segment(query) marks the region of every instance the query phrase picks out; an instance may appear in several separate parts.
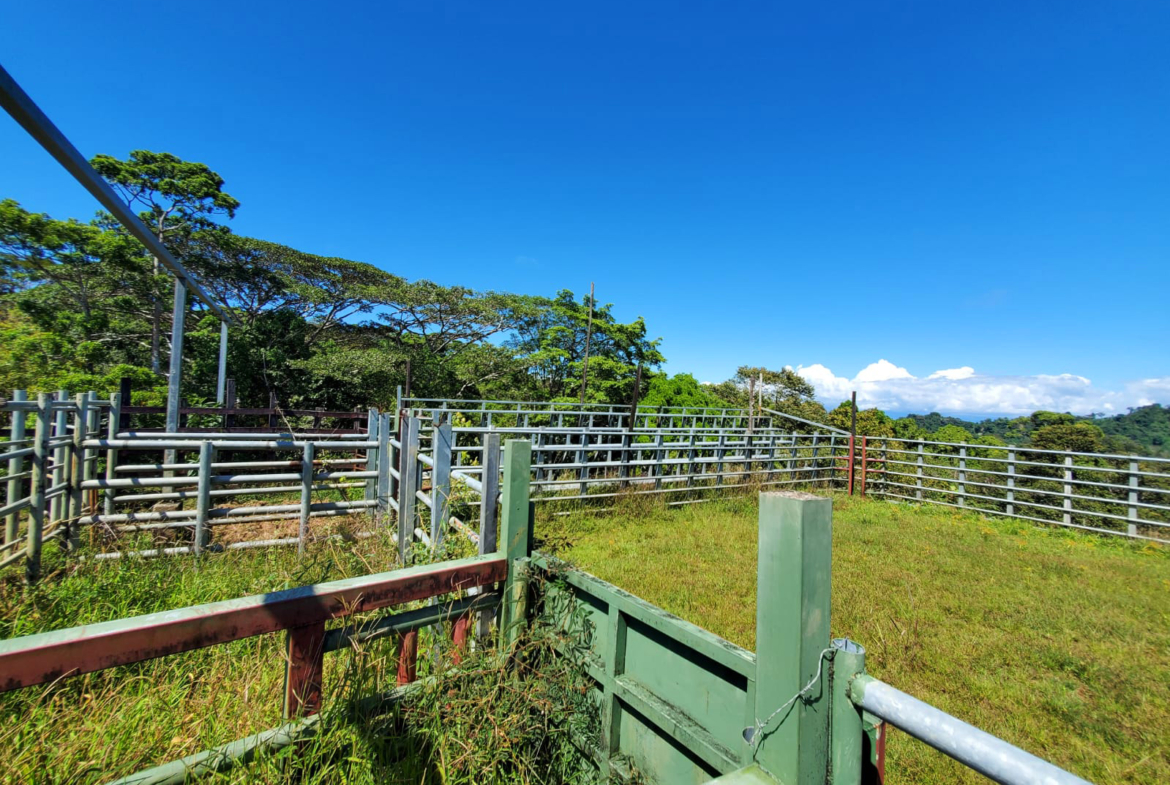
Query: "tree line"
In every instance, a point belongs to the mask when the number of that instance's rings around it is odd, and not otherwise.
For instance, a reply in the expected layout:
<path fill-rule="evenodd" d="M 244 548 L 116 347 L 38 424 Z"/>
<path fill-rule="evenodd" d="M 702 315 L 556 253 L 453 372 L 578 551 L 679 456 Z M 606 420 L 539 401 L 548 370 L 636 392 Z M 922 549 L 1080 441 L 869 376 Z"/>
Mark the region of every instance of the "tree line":
<path fill-rule="evenodd" d="M 225 190 L 225 179 L 207 165 L 141 149 L 123 159 L 101 154 L 90 162 L 164 244 L 239 323 L 231 329 L 228 369 L 242 405 L 265 405 L 272 394 L 286 407 L 345 410 L 370 406 L 390 408 L 401 385 L 418 397 L 574 401 L 659 406 L 766 408 L 848 429 L 852 412 L 847 401 L 831 411 L 815 400 L 814 386 L 792 370 L 745 366 L 720 384 L 701 384 L 688 374 L 665 375 L 661 338 L 651 338 L 644 318 L 618 322 L 612 306 L 565 289 L 547 297 L 440 285 L 425 279 L 411 280 L 363 262 L 315 254 L 232 232 L 229 225 L 241 204 Z M 123 377 L 132 378 L 135 405 L 157 405 L 165 399 L 164 356 L 169 356 L 171 279 L 139 243 L 104 211 L 87 221 L 55 218 L 5 198 L 0 203 L 0 389 L 114 391 Z M 935 414 L 894 419 L 875 408 L 858 412 L 858 433 L 912 439 L 1028 444 L 1086 451 L 1140 452 L 1142 433 L 1170 439 L 1170 410 L 1145 408 L 1132 415 L 1133 422 L 1094 420 L 1047 412 L 1010 420 L 969 423 Z M 219 320 L 196 301 L 185 313 L 184 390 L 187 404 L 210 404 L 216 386 Z"/>

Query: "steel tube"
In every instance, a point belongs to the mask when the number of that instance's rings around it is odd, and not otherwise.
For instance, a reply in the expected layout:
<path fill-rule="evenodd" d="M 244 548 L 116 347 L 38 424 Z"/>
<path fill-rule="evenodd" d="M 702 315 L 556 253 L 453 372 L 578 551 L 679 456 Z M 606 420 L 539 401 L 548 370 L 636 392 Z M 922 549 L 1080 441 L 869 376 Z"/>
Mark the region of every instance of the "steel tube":
<path fill-rule="evenodd" d="M 1031 754 L 884 683 L 869 676 L 859 676 L 850 684 L 850 697 L 856 705 L 994 781 L 1006 785 L 1091 785 L 1086 781 Z"/>

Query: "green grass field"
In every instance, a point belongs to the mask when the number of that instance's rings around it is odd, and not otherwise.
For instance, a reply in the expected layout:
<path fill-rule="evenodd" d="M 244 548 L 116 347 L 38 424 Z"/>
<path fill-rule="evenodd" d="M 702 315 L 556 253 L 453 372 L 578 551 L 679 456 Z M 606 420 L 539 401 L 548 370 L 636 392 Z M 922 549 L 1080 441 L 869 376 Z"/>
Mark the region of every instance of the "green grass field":
<path fill-rule="evenodd" d="M 854 639 L 866 647 L 868 671 L 895 686 L 1096 783 L 1170 783 L 1170 553 L 1167 549 L 1003 520 L 992 520 L 943 508 L 920 508 L 835 495 L 834 504 L 832 635 Z M 739 498 L 669 509 L 632 499 L 627 509 L 604 516 L 581 514 L 540 520 L 537 533 L 575 565 L 749 649 L 754 649 L 756 596 L 757 506 L 753 498 Z M 889 783 L 981 782 L 986 780 L 896 730 L 888 742 L 887 773 Z"/>

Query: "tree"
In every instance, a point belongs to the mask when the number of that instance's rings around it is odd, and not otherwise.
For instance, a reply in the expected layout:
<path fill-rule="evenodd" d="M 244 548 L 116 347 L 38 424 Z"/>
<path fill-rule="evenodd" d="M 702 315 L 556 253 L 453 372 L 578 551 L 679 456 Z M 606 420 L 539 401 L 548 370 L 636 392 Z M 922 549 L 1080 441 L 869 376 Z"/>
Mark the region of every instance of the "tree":
<path fill-rule="evenodd" d="M 97 155 L 89 162 L 131 208 L 140 210 L 139 216 L 163 243 L 181 258 L 180 242 L 199 232 L 215 231 L 222 228 L 212 219 L 218 216 L 234 217 L 240 202 L 223 191 L 224 179 L 204 164 L 184 161 L 173 154 L 134 150 L 125 161 L 106 155 Z M 161 297 L 157 282 L 152 295 L 151 369 L 157 374 L 160 370 Z M 153 276 L 158 277 L 159 259 L 153 258 Z"/>
<path fill-rule="evenodd" d="M 732 378 L 712 387 L 710 392 L 732 407 L 758 410 L 760 402 L 767 408 L 815 422 L 826 422 L 828 415 L 823 406 L 815 400 L 815 387 L 792 369 L 787 367 L 777 371 L 765 367 L 741 366 Z"/>
<path fill-rule="evenodd" d="M 1042 426 L 1032 433 L 1029 445 L 1038 449 L 1069 451 L 1089 453 L 1105 452 L 1105 436 L 1099 427 L 1087 422 L 1072 422 L 1064 421 Z"/>

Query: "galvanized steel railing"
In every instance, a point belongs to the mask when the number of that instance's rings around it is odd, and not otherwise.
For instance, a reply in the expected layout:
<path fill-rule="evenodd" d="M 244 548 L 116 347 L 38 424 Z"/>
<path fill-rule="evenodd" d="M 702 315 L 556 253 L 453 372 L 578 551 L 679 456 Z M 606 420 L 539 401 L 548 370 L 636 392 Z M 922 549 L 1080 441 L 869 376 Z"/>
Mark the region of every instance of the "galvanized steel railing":
<path fill-rule="evenodd" d="M 864 437 L 860 446 L 859 466 L 862 492 L 886 499 L 950 506 L 989 514 L 1131 538 L 1170 542 L 1170 459 L 1038 449 L 1025 447 L 898 440 L 889 438 Z"/>

